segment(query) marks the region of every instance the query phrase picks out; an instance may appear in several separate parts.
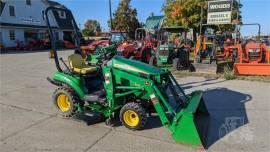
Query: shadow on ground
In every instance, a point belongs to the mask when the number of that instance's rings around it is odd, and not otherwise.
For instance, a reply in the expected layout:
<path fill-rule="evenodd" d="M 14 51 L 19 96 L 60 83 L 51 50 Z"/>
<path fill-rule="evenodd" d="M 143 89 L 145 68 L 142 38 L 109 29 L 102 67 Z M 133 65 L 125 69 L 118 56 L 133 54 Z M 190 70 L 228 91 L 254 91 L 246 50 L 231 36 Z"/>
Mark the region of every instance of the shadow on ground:
<path fill-rule="evenodd" d="M 228 80 L 218 80 L 218 78 L 215 78 L 211 79 L 207 79 L 202 81 L 192 82 L 184 84 L 181 84 L 182 88 L 184 89 L 188 89 L 196 87 L 198 87 L 202 86 L 215 84 L 220 83 L 227 81 Z M 217 80 L 219 81 L 214 81 Z"/>
<path fill-rule="evenodd" d="M 248 119 L 245 107 L 245 103 L 251 100 L 252 98 L 250 95 L 241 93 L 236 91 L 230 90 L 226 88 L 218 88 L 214 89 L 208 90 L 204 92 L 204 99 L 206 102 L 210 115 L 210 122 L 207 135 L 206 147 L 208 148 L 209 147 L 222 138 L 231 132 L 242 126 L 243 126 L 248 123 Z"/>
<path fill-rule="evenodd" d="M 207 129 L 209 131 L 203 130 L 201 133 L 203 137 L 203 142 L 206 148 L 208 148 L 222 138 L 231 132 L 244 125 L 248 123 L 248 119 L 245 107 L 245 103 L 251 100 L 252 98 L 250 95 L 227 89 L 228 88 L 214 88 L 216 89 L 206 90 L 203 96 L 205 103 L 210 115 L 210 117 L 206 119 L 202 117 L 200 121 L 198 118 L 194 119 L 199 121 L 194 123 L 204 123 L 209 122 Z M 76 119 L 84 122 L 88 125 L 99 123 L 104 121 L 104 119 L 97 115 L 89 114 L 91 115 L 76 115 Z M 162 125 L 158 116 L 154 114 L 148 118 L 146 126 L 143 128 L 144 130 L 162 127 Z M 114 123 L 115 127 L 121 126 L 119 119 L 116 119 Z M 197 116 L 195 112 L 195 117 Z M 200 127 L 198 124 L 197 127 Z"/>

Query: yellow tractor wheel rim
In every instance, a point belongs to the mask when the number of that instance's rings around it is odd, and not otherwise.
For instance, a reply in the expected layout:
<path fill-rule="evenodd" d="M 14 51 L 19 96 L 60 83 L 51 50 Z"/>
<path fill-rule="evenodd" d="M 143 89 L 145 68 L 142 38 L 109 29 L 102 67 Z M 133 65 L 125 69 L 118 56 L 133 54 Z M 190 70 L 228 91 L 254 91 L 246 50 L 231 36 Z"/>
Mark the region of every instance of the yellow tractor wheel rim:
<path fill-rule="evenodd" d="M 123 117 L 125 123 L 130 126 L 133 127 L 137 126 L 139 122 L 139 117 L 137 113 L 131 110 L 128 110 L 124 112 Z"/>
<path fill-rule="evenodd" d="M 70 107 L 70 102 L 68 96 L 64 94 L 60 94 L 57 98 L 57 106 L 59 107 L 60 111 L 65 112 L 69 111 L 71 106 Z"/>

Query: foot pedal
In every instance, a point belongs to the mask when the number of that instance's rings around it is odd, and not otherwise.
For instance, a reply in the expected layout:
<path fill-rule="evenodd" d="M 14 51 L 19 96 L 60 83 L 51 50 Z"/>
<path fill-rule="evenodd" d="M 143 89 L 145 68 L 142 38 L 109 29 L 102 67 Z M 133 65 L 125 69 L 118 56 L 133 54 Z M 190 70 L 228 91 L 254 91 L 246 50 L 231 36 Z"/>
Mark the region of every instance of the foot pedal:
<path fill-rule="evenodd" d="M 85 96 L 85 101 L 89 103 L 96 103 L 105 104 L 106 102 L 106 94 L 104 90 L 98 90 L 100 91 L 96 91 L 91 93 L 90 94 Z"/>

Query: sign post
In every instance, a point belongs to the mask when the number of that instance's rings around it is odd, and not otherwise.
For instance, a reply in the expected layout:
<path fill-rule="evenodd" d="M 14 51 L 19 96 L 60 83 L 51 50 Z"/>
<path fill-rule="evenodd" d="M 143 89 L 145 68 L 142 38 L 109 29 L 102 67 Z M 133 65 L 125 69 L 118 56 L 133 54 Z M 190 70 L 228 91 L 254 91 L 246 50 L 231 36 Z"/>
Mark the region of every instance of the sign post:
<path fill-rule="evenodd" d="M 208 11 L 207 20 L 207 24 L 215 24 L 213 25 L 220 24 L 231 24 L 232 16 L 232 0 L 219 0 L 217 1 L 208 1 Z"/>

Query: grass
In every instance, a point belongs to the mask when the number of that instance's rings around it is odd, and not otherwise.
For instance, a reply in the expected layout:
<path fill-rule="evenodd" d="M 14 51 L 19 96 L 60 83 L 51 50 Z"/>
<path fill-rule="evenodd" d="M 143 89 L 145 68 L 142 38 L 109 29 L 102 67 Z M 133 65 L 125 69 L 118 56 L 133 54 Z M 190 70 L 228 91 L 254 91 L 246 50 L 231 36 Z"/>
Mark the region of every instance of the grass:
<path fill-rule="evenodd" d="M 223 74 L 225 79 L 228 80 L 232 80 L 236 78 L 235 73 L 234 75 L 234 70 L 231 68 L 229 64 L 228 64 L 224 66 L 224 70 Z"/>
<path fill-rule="evenodd" d="M 265 82 L 270 83 L 270 76 L 255 76 L 239 75 L 235 75 L 233 69 L 233 62 L 229 61 L 220 61 L 218 62 L 217 71 L 219 73 L 215 74 L 212 74 L 198 73 L 186 71 L 173 71 L 174 74 L 178 77 L 182 77 L 193 76 L 211 78 L 222 78 L 228 80 L 232 80 L 234 79 L 239 80 L 254 81 Z M 193 52 L 192 54 L 191 52 L 190 59 L 192 63 L 194 59 L 194 57 Z"/>

